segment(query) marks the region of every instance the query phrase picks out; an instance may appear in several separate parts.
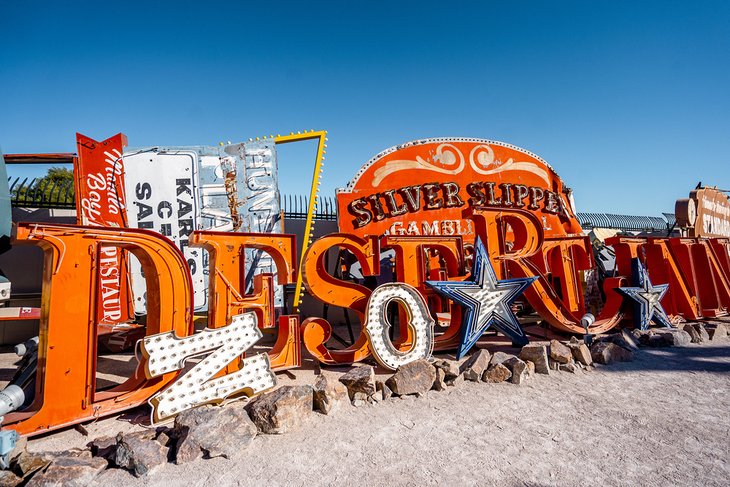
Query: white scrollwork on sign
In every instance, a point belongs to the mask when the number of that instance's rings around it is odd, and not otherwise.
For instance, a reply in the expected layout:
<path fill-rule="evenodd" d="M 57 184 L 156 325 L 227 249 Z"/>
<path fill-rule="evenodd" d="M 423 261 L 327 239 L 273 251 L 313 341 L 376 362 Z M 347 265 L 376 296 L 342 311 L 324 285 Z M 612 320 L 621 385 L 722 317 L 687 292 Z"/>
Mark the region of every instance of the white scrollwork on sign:
<path fill-rule="evenodd" d="M 414 169 L 449 174 L 458 174 L 462 172 L 465 166 L 465 159 L 463 154 L 457 147 L 444 142 L 437 147 L 434 155 L 428 160 L 418 156 L 413 160 L 396 160 L 390 161 L 384 166 L 377 169 L 373 174 L 372 184 L 376 188 L 389 175 L 402 170 Z M 476 173 L 483 175 L 492 175 L 500 173 L 506 170 L 517 171 L 523 171 L 531 173 L 543 180 L 548 186 L 550 183 L 549 176 L 546 170 L 531 162 L 516 162 L 510 157 L 505 163 L 495 158 L 494 150 L 489 145 L 484 144 L 474 147 L 469 153 L 469 164 Z"/>
<path fill-rule="evenodd" d="M 418 156 L 415 161 L 405 160 L 399 160 L 389 161 L 385 166 L 378 169 L 374 172 L 372 183 L 374 187 L 378 187 L 384 178 L 395 172 L 408 169 L 418 169 L 448 174 L 457 174 L 461 172 L 465 165 L 464 157 L 460 150 L 450 144 L 445 143 L 438 146 L 435 153 L 429 162 Z"/>
<path fill-rule="evenodd" d="M 506 170 L 519 170 L 529 172 L 541 178 L 549 185 L 549 178 L 547 172 L 543 169 L 530 162 L 515 162 L 511 157 L 504 163 L 495 159 L 494 150 L 488 145 L 478 145 L 472 149 L 469 155 L 469 161 L 473 170 L 479 174 L 486 175 L 496 174 Z"/>

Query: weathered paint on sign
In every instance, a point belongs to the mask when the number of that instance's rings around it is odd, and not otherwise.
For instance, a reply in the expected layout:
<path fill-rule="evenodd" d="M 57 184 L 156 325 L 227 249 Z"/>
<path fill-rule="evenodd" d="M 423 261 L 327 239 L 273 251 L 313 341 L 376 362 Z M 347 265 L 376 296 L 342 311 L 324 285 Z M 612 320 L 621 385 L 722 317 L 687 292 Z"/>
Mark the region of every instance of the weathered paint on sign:
<path fill-rule="evenodd" d="M 152 230 L 172 240 L 183 253 L 190 269 L 193 283 L 195 310 L 205 309 L 207 305 L 207 280 L 205 275 L 207 266 L 201 249 L 189 247 L 189 236 L 199 227 L 198 154 L 192 150 L 149 149 L 125 154 L 124 158 L 127 200 L 128 204 L 127 214 L 130 227 Z M 146 286 L 140 265 L 136 259 L 132 259 L 131 271 L 135 301 L 135 312 L 144 314 L 146 307 Z"/>
<path fill-rule="evenodd" d="M 527 210 L 537 216 L 547 237 L 556 237 L 581 233 L 581 228 L 575 214 L 570 191 L 549 165 L 536 155 L 512 145 L 480 139 L 454 138 L 442 138 L 414 141 L 386 150 L 367 162 L 344 189 L 338 190 L 337 198 L 340 230 L 363 236 L 368 235 L 448 236 L 461 235 L 473 240 L 475 230 L 470 220 L 463 218 L 462 211 L 466 208 L 496 207 Z"/>
<path fill-rule="evenodd" d="M 688 233 L 690 237 L 730 237 L 730 199 L 728 195 L 716 188 L 706 187 L 691 191 L 689 199 L 678 199 L 675 208 L 677 223 L 680 227 L 688 227 Z"/>
<path fill-rule="evenodd" d="M 217 147 L 197 146 L 192 147 L 154 148 L 132 152 L 124 156 L 129 207 L 129 226 L 154 230 L 171 239 L 183 252 L 190 266 L 193 282 L 196 310 L 207 310 L 208 264 L 207 252 L 189 247 L 189 237 L 193 230 L 229 231 L 267 233 L 282 233 L 276 151 L 272 139 Z M 269 255 L 259 250 L 246 249 L 246 276 L 247 292 L 252 290 L 254 275 L 276 272 L 274 263 Z M 133 265 L 133 285 L 135 293 L 135 312 L 144 313 L 144 283 L 139 272 L 139 263 Z M 275 306 L 282 307 L 284 300 L 282 286 L 275 287 Z"/>
<path fill-rule="evenodd" d="M 78 157 L 75 167 L 75 194 L 77 210 L 77 222 L 82 225 L 105 227 L 126 227 L 124 176 L 124 166 L 122 158 L 122 152 L 127 143 L 126 135 L 120 133 L 106 140 L 99 142 L 81 134 L 76 133 Z M 97 303 L 96 319 L 98 323 L 113 324 L 129 321 L 132 313 L 129 307 L 129 292 L 127 268 L 127 260 L 119 248 L 112 246 L 101 246 L 99 250 L 101 257 L 99 261 Z"/>

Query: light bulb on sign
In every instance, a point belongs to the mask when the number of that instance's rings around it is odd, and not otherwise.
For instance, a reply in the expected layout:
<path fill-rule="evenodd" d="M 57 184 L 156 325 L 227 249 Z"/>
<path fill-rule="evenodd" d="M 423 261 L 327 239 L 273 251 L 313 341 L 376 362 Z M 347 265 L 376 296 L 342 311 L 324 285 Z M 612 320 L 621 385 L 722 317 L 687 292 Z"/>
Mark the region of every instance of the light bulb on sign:
<path fill-rule="evenodd" d="M 394 370 L 401 366 L 419 359 L 426 359 L 430 357 L 433 349 L 434 321 L 429 312 L 427 304 L 421 294 L 413 287 L 404 283 L 386 283 L 376 288 L 369 298 L 365 313 L 366 319 L 364 329 L 369 339 L 373 354 L 376 359 L 383 367 Z M 405 308 L 408 321 L 407 325 L 411 331 L 413 338 L 412 348 L 404 352 L 397 349 L 390 340 L 389 331 L 391 324 L 388 320 L 387 313 L 388 305 L 395 301 Z"/>

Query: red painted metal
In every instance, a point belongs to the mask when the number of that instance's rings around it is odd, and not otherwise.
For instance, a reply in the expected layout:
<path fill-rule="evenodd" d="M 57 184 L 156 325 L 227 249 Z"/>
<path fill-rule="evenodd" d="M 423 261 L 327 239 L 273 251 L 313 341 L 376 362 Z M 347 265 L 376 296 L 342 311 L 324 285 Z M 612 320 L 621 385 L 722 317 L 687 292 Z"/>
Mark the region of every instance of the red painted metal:
<path fill-rule="evenodd" d="M 122 228 L 127 227 L 125 212 L 124 172 L 122 154 L 127 142 L 126 136 L 120 133 L 106 140 L 98 142 L 77 132 L 78 159 L 74 167 L 75 194 L 77 213 L 77 224 L 113 228 Z M 98 293 L 97 322 L 112 325 L 129 321 L 134 319 L 126 256 L 120 248 L 115 246 L 101 246 L 97 278 Z M 107 332 L 109 327 L 101 327 L 100 331 Z"/>

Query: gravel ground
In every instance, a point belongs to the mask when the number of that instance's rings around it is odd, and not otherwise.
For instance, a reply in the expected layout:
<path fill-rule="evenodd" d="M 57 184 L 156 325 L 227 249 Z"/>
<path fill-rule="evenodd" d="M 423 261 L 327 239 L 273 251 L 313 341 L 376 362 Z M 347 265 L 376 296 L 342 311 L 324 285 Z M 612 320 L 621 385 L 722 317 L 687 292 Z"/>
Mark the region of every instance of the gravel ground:
<path fill-rule="evenodd" d="M 346 485 L 350 484 L 393 485 L 728 485 L 730 436 L 730 343 L 663 349 L 641 349 L 634 361 L 574 374 L 553 372 L 552 376 L 536 376 L 523 385 L 465 383 L 441 393 L 433 391 L 423 398 L 392 399 L 376 405 L 344 409 L 329 417 L 313 413 L 307 424 L 298 431 L 284 436 L 261 436 L 233 459 L 200 460 L 182 465 L 167 464 L 141 480 L 123 470 L 110 469 L 97 478 L 95 486 L 132 485 Z M 31 441 L 32 450 L 55 450 L 89 441 L 73 429 Z M 110 418 L 89 426 L 92 435 L 139 428 Z"/>

